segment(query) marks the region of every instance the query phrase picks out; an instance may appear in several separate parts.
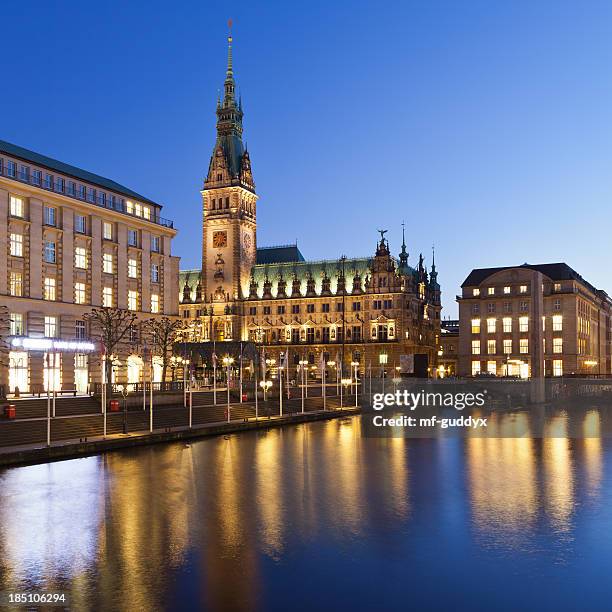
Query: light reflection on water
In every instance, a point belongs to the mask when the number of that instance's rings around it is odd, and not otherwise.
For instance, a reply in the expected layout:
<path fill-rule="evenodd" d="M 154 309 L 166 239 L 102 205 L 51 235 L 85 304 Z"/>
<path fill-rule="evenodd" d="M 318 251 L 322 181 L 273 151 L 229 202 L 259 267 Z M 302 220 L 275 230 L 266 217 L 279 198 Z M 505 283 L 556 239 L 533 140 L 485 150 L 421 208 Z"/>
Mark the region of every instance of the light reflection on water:
<path fill-rule="evenodd" d="M 510 574 L 529 590 L 532 603 L 557 597 L 556 610 L 571 609 L 580 599 L 571 600 L 577 580 L 586 582 L 610 570 L 612 503 L 610 476 L 612 445 L 598 436 L 601 415 L 595 410 L 586 412 L 582 426 L 591 437 L 585 439 L 520 437 L 448 439 L 363 438 L 360 417 L 204 440 L 190 444 L 170 444 L 0 472 L 0 589 L 63 589 L 70 593 L 74 610 L 238 609 L 384 608 L 405 610 L 407 581 L 412 605 L 438 609 L 459 604 L 482 610 L 495 603 Z M 520 412 L 492 421 L 501 436 L 528 428 Z M 487 577 L 487 586 L 474 601 L 474 593 L 463 588 L 462 577 L 478 574 Z M 567 431 L 567 414 L 548 419 L 544 427 L 558 436 Z M 521 603 L 521 589 L 504 593 L 503 602 L 510 610 Z M 592 592 L 592 610 L 609 592 L 603 579 Z M 554 582 L 557 595 L 545 594 L 543 579 Z M 385 590 L 373 578 L 385 580 Z"/>

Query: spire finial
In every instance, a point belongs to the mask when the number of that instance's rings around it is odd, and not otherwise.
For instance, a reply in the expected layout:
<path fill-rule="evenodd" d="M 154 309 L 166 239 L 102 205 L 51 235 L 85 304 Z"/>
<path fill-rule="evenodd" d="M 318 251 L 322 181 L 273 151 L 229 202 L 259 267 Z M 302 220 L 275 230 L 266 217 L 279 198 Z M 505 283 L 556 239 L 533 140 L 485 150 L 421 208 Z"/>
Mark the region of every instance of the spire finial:
<path fill-rule="evenodd" d="M 405 224 L 403 220 L 402 223 L 402 247 L 405 248 Z"/>
<path fill-rule="evenodd" d="M 233 22 L 231 18 L 228 21 L 228 27 L 229 31 L 228 36 L 228 50 L 227 73 L 227 77 L 230 78 L 233 76 L 232 53 L 232 44 L 233 40 L 232 33 L 232 28 Z"/>
<path fill-rule="evenodd" d="M 435 243 L 433 243 L 432 246 L 432 269 L 435 269 Z"/>

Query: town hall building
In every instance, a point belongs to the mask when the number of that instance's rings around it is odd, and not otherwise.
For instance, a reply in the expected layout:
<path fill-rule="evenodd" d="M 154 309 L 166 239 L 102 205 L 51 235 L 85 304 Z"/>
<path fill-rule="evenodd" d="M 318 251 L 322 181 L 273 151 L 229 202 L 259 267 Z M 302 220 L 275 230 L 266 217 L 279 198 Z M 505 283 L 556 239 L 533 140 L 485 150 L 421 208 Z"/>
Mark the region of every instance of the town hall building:
<path fill-rule="evenodd" d="M 189 324 L 183 338 L 184 351 L 188 350 L 197 375 L 202 377 L 211 365 L 212 355 L 256 354 L 273 364 L 286 358 L 290 368 L 306 360 L 312 367 L 313 377 L 319 363 L 332 363 L 347 373 L 358 362 L 361 373 L 368 367 L 384 369 L 387 374 L 406 373 L 433 374 L 436 367 L 440 330 L 441 294 L 434 260 L 428 272 L 421 255 L 415 267 L 411 267 L 404 237 L 398 257 L 393 255 L 384 230 L 380 230 L 370 258 L 347 258 L 335 253 L 333 258 L 319 261 L 307 261 L 295 244 L 273 247 L 257 247 L 257 209 L 258 201 L 249 153 L 243 144 L 242 105 L 236 94 L 232 57 L 232 35 L 228 39 L 228 58 L 223 99 L 217 102 L 217 136 L 202 190 L 202 264 L 200 269 L 180 271 L 179 313 Z"/>

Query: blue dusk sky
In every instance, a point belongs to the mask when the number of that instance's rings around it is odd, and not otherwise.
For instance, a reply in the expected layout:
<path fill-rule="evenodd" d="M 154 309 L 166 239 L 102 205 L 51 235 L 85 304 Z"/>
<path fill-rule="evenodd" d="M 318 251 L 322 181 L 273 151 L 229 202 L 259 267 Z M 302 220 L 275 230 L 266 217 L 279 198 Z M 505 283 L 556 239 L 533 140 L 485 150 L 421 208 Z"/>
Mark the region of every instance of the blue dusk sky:
<path fill-rule="evenodd" d="M 592 283 L 611 293 L 610 240 L 612 217 L 612 2 L 547 1 L 377 2 L 93 2 L 63 0 L 59 2 L 9 2 L 2 5 L 3 41 L 0 138 L 115 179 L 164 205 L 164 216 L 174 219 L 180 234 L 174 248 L 184 268 L 199 266 L 201 231 L 201 186 L 215 138 L 215 99 L 225 77 L 227 18 L 234 19 L 234 68 L 245 111 L 244 126 L 258 192 L 258 245 L 297 242 L 307 259 L 372 255 L 379 228 L 386 228 L 393 253 L 400 250 L 402 221 L 406 222 L 407 244 L 413 266 L 422 250 L 429 266 L 434 242 L 446 316 L 456 314 L 455 294 L 472 267 L 565 261 Z"/>

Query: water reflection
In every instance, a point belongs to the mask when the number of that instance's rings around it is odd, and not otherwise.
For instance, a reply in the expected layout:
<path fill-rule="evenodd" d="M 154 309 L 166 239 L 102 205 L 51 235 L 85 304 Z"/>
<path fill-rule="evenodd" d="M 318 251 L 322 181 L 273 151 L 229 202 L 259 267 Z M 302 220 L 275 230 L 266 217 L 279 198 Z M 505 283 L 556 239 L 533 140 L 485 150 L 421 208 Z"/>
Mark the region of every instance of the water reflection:
<path fill-rule="evenodd" d="M 437 566 L 473 545 L 537 555 L 533 542 L 551 532 L 568 543 L 574 541 L 580 502 L 585 498 L 596 505 L 605 491 L 605 444 L 599 436 L 600 413 L 587 410 L 581 425 L 591 437 L 579 440 L 568 438 L 568 415 L 547 418 L 544 428 L 558 438 L 470 437 L 452 440 L 367 439 L 362 436 L 362 422 L 358 417 L 205 440 L 190 444 L 174 444 L 44 465 L 12 469 L 0 473 L 0 588 L 63 588 L 72 594 L 74 609 L 156 610 L 161 609 L 264 609 L 285 588 L 279 574 L 295 588 L 293 573 L 285 574 L 285 566 L 321 576 L 344 567 L 390 568 L 395 561 L 404 569 L 414 563 L 414 554 L 425 567 L 430 556 Z M 532 427 L 524 413 L 499 415 L 492 424 L 501 437 Z M 367 583 L 356 572 L 346 578 L 363 598 Z"/>

